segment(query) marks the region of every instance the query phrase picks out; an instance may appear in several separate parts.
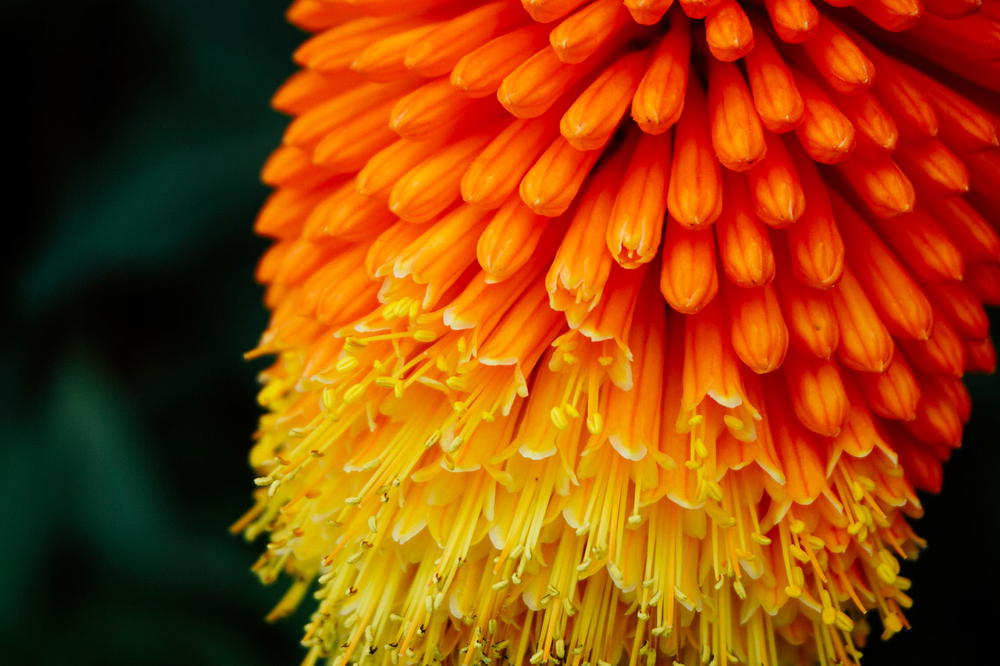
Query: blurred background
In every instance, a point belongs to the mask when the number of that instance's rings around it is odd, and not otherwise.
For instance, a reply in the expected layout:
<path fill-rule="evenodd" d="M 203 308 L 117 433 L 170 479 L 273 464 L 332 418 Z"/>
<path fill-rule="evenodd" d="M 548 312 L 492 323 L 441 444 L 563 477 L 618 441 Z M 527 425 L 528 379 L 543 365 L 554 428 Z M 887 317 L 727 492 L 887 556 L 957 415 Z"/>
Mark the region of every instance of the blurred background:
<path fill-rule="evenodd" d="M 143 665 L 296 665 L 302 653 L 297 643 L 304 615 L 270 626 L 262 619 L 283 590 L 261 587 L 248 570 L 259 547 L 229 535 L 226 528 L 249 504 L 252 476 L 244 461 L 257 417 L 254 376 L 262 364 L 243 362 L 241 352 L 252 347 L 267 318 L 251 273 L 265 243 L 251 234 L 252 220 L 267 191 L 257 181 L 259 166 L 279 139 L 285 120 L 268 108 L 269 95 L 292 70 L 289 55 L 302 36 L 283 21 L 286 0 L 4 0 L 2 11 L 8 146 L 12 144 L 2 254 L 0 412 L 0 651 L 6 664 Z M 947 466 L 944 495 L 926 499 L 927 515 L 918 528 L 932 545 L 905 573 L 914 578 L 914 630 L 868 648 L 866 664 L 956 664 L 981 657 L 996 630 L 991 605 L 1000 592 L 1000 571 L 993 564 L 1000 536 L 1000 382 L 995 376 L 970 379 L 976 405 L 964 447 Z"/>

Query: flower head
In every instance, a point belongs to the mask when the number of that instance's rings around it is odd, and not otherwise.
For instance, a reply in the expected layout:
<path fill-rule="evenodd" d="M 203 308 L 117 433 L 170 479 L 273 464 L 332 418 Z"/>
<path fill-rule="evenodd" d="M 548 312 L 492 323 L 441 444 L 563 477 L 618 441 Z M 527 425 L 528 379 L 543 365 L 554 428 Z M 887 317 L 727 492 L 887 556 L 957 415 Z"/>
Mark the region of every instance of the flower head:
<path fill-rule="evenodd" d="M 276 190 L 260 214 L 256 231 L 276 239 L 258 268 L 273 318 L 255 354 L 276 354 L 259 399 L 266 409 L 250 459 L 259 472 L 257 502 L 236 528 L 271 540 L 255 568 L 266 582 L 288 573 L 295 581 L 272 615 L 286 615 L 310 591 L 319 600 L 305 635 L 306 663 L 648 663 L 713 664 L 856 663 L 874 611 L 887 637 L 907 626 L 908 587 L 898 565 L 923 545 L 906 520 L 922 513 L 917 490 L 939 490 L 942 463 L 959 444 L 970 403 L 961 375 L 995 366 L 983 304 L 1000 302 L 1000 174 L 995 91 L 1000 90 L 1000 11 L 992 0 L 864 0 L 814 5 L 808 0 L 409 0 L 296 0 L 291 20 L 315 34 L 294 55 L 301 68 L 275 96 L 274 106 L 295 116 L 263 176 Z"/>

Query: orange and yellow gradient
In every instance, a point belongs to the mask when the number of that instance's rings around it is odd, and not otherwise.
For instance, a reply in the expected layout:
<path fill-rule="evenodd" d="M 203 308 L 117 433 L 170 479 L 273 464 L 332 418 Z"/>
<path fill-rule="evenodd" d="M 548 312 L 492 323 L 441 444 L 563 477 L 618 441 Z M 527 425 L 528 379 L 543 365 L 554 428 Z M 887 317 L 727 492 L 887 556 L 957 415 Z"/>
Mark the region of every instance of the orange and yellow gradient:
<path fill-rule="evenodd" d="M 923 546 L 907 521 L 922 514 L 918 490 L 939 490 L 943 463 L 958 444 L 971 406 L 961 375 L 995 368 L 984 305 L 1000 303 L 999 0 L 297 0 L 288 15 L 313 34 L 294 55 L 301 68 L 276 94 L 274 105 L 295 117 L 263 172 L 274 191 L 255 228 L 275 241 L 258 267 L 273 317 L 254 355 L 276 355 L 259 397 L 265 409 L 250 460 L 259 474 L 256 504 L 234 529 L 271 539 L 255 568 L 266 583 L 287 575 L 294 582 L 271 616 L 281 617 L 305 602 L 315 609 L 303 639 L 309 664 L 742 664 L 856 664 L 874 613 L 884 638 L 908 626 L 909 584 L 898 564 Z"/>

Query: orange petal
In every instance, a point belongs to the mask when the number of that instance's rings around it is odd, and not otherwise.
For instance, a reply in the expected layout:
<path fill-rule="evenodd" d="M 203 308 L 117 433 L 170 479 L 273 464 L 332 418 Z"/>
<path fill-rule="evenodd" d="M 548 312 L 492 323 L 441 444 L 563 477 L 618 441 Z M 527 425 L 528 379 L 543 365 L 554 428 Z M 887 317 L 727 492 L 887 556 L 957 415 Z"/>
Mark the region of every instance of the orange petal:
<path fill-rule="evenodd" d="M 796 134 L 802 146 L 815 161 L 827 164 L 832 164 L 844 161 L 850 156 L 855 144 L 855 129 L 850 120 L 824 91 L 807 76 L 796 74 L 796 81 L 805 106 L 802 123 L 796 128 Z"/>
<path fill-rule="evenodd" d="M 346 0 L 345 3 L 364 14 L 371 15 L 391 15 L 399 12 L 398 0 Z M 425 13 L 449 4 L 453 0 L 411 0 L 408 4 L 407 9 L 415 13 Z"/>
<path fill-rule="evenodd" d="M 877 151 L 893 151 L 896 147 L 899 133 L 894 119 L 871 91 L 865 91 L 854 95 L 833 94 L 832 98 L 850 123 L 855 127 L 859 150 L 868 152 Z"/>
<path fill-rule="evenodd" d="M 329 133 L 316 145 L 313 155 L 314 162 L 338 173 L 345 173 L 355 171 L 362 167 L 374 154 L 392 144 L 398 137 L 388 124 L 388 116 L 394 102 L 390 101 L 380 106 L 373 108 L 338 126 L 336 130 Z"/>
<path fill-rule="evenodd" d="M 330 195 L 324 187 L 313 191 L 303 191 L 288 189 L 281 189 L 271 194 L 261 209 L 254 224 L 254 232 L 265 237 L 278 238 L 293 238 L 298 236 L 306 219 L 318 204 Z"/>
<path fill-rule="evenodd" d="M 909 43 L 920 44 L 922 52 L 935 61 L 939 59 L 962 63 L 992 61 L 1000 59 L 1000 21 L 980 13 L 952 20 L 948 20 L 932 15 L 926 16 L 907 33 L 907 40 L 915 40 Z"/>
<path fill-rule="evenodd" d="M 344 254 L 334 258 L 312 274 L 303 287 L 303 312 L 315 317 L 325 324 L 333 326 L 345 324 L 370 312 L 372 307 L 377 307 L 377 297 L 378 283 L 372 280 L 362 271 L 354 270 L 363 259 L 366 250 L 365 246 L 356 246 Z"/>
<path fill-rule="evenodd" d="M 828 18 L 820 18 L 814 36 L 803 44 L 804 52 L 826 80 L 834 89 L 844 93 L 851 94 L 858 92 L 871 85 L 875 77 L 875 67 L 849 35 L 836 26 Z"/>
<path fill-rule="evenodd" d="M 305 42 L 293 55 L 293 60 L 298 64 L 320 72 L 332 72 L 346 70 L 354 59 L 367 47 L 375 41 L 427 23 L 426 19 L 417 17 L 396 15 L 383 17 L 365 17 L 352 19 L 322 32 Z"/>
<path fill-rule="evenodd" d="M 803 214 L 806 203 L 800 179 L 788 150 L 780 136 L 770 135 L 766 137 L 767 151 L 765 158 L 748 171 L 748 178 L 756 212 L 759 218 L 767 224 L 776 227 L 782 227 L 796 222 Z"/>
<path fill-rule="evenodd" d="M 750 92 L 738 68 L 734 65 L 709 59 L 709 77 L 708 102 L 710 118 L 712 143 L 719 161 L 728 168 L 737 171 L 744 171 L 763 158 L 766 150 L 760 118 L 754 108 Z"/>
<path fill-rule="evenodd" d="M 644 132 L 655 134 L 662 133 L 678 121 L 682 112 L 687 84 L 691 42 L 688 22 L 675 13 L 667 34 L 659 41 L 648 68 L 633 98 L 631 116 Z"/>
<path fill-rule="evenodd" d="M 438 298 L 462 277 L 465 271 L 476 259 L 476 243 L 488 220 L 486 211 L 473 206 L 461 205 L 435 223 L 424 226 L 424 233 L 414 240 L 396 256 L 392 269 L 395 278 L 410 277 L 415 283 L 428 286 L 422 306 L 426 309 L 434 308 Z"/>
<path fill-rule="evenodd" d="M 546 148 L 550 145 L 557 135 L 556 113 L 550 113 L 536 119 L 518 119 L 506 127 L 476 158 L 462 177 L 461 189 L 464 200 L 486 208 L 494 208 L 502 204 L 517 187 L 523 176 Z"/>
<path fill-rule="evenodd" d="M 928 380 L 924 387 L 918 407 L 915 419 L 906 423 L 906 427 L 917 440 L 930 445 L 942 445 L 953 448 L 960 446 L 963 423 L 956 407 L 936 383 Z"/>
<path fill-rule="evenodd" d="M 547 228 L 548 219 L 533 212 L 522 203 L 517 195 L 510 197 L 505 204 L 498 209 L 479 238 L 477 246 L 477 259 L 488 276 L 488 282 L 500 282 L 507 278 L 528 262 Z"/>
<path fill-rule="evenodd" d="M 776 281 L 786 322 L 788 322 L 790 344 L 801 354 L 806 354 L 821 359 L 830 359 L 839 344 L 839 328 L 828 292 L 804 286 L 786 274 L 780 272 Z"/>
<path fill-rule="evenodd" d="M 804 104 L 790 70 L 764 31 L 758 29 L 755 41 L 755 47 L 744 59 L 756 109 L 765 126 L 769 131 L 778 133 L 792 130 L 799 122 L 804 112 Z"/>
<path fill-rule="evenodd" d="M 932 449 L 915 442 L 903 429 L 897 432 L 893 432 L 893 447 L 899 455 L 899 460 L 906 478 L 911 480 L 915 488 L 934 493 L 940 493 L 943 479 L 943 473 L 941 462 L 935 455 Z"/>
<path fill-rule="evenodd" d="M 943 219 L 939 222 L 922 207 L 918 207 L 913 212 L 889 219 L 877 218 L 872 220 L 879 232 L 892 246 L 915 274 L 929 281 L 952 280 L 961 280 L 964 269 L 962 253 L 956 246 L 942 226 Z"/>
<path fill-rule="evenodd" d="M 406 52 L 414 45 L 420 43 L 427 34 L 440 25 L 436 23 L 428 23 L 375 40 L 360 52 L 351 62 L 350 69 L 369 80 L 386 81 L 405 75 L 408 71 L 404 61 Z"/>
<path fill-rule="evenodd" d="M 916 418 L 917 407 L 921 394 L 920 387 L 912 371 L 901 354 L 897 354 L 883 373 L 860 372 L 855 374 L 858 384 L 864 392 L 868 404 L 874 413 L 885 418 L 908 421 Z"/>
<path fill-rule="evenodd" d="M 355 17 L 357 13 L 351 8 L 340 5 L 332 5 L 320 0 L 296 0 L 286 12 L 286 19 L 295 25 L 311 32 L 317 32 L 338 24 Z"/>
<path fill-rule="evenodd" d="M 304 238 L 315 240 L 332 236 L 354 240 L 374 236 L 397 220 L 383 201 L 364 196 L 358 193 L 352 182 L 347 182 L 315 207 L 307 218 L 302 234 Z"/>
<path fill-rule="evenodd" d="M 335 96 L 362 83 L 362 78 L 352 74 L 341 74 L 330 76 L 309 70 L 301 70 L 290 77 L 278 90 L 272 98 L 271 104 L 274 109 L 287 114 L 298 116 L 320 103 L 330 99 Z"/>
<path fill-rule="evenodd" d="M 1000 205 L 1000 150 L 986 150 L 968 154 L 964 156 L 970 177 L 970 184 L 975 194 L 990 201 L 995 205 Z"/>
<path fill-rule="evenodd" d="M 445 143 L 445 137 L 442 136 L 419 142 L 403 139 L 399 140 L 372 156 L 356 176 L 356 185 L 359 192 L 367 196 L 387 199 L 395 183 L 406 173 L 438 152 Z"/>
<path fill-rule="evenodd" d="M 813 4 L 808 0 L 765 0 L 765 5 L 775 31 L 782 41 L 795 44 L 801 43 L 809 39 L 815 33 L 819 20 L 819 14 Z"/>
<path fill-rule="evenodd" d="M 629 53 L 608 66 L 600 74 L 573 103 L 560 120 L 560 132 L 578 150 L 594 150 L 604 146 L 617 129 L 646 70 L 649 54 L 643 50 Z"/>
<path fill-rule="evenodd" d="M 495 38 L 461 58 L 452 70 L 450 76 L 452 85 L 470 97 L 476 98 L 488 96 L 496 92 L 504 79 L 547 43 L 547 32 L 544 26 L 533 24 L 512 31 Z"/>
<path fill-rule="evenodd" d="M 407 50 L 404 57 L 404 64 L 408 69 L 427 77 L 434 77 L 446 74 L 453 69 L 464 56 L 524 22 L 523 14 L 511 3 L 506 0 L 495 0 L 446 21 L 435 27 Z"/>
<path fill-rule="evenodd" d="M 935 198 L 927 197 L 926 202 L 928 209 L 942 226 L 967 261 L 972 262 L 1000 262 L 1000 237 L 994 225 L 989 223 L 964 197 L 951 197 Z"/>
<path fill-rule="evenodd" d="M 781 313 L 781 309 L 773 285 L 747 289 L 739 287 L 729 287 L 726 292 L 731 324 L 731 337 L 733 348 L 738 357 L 752 370 L 759 374 L 771 372 L 780 366 L 785 357 L 789 341 L 789 332 Z"/>
<path fill-rule="evenodd" d="M 297 146 L 281 146 L 272 153 L 266 162 L 261 172 L 261 178 L 264 183 L 273 187 L 286 187 L 298 189 L 310 189 L 334 178 L 338 175 L 329 169 L 317 168 L 313 163 L 309 152 Z"/>
<path fill-rule="evenodd" d="M 454 330 L 462 330 L 480 326 L 485 330 L 504 324 L 506 314 L 513 304 L 530 300 L 526 298 L 534 288 L 543 292 L 539 278 L 545 262 L 541 257 L 534 257 L 524 267 L 500 286 L 488 282 L 485 275 L 481 274 L 472 279 L 463 291 L 442 310 L 443 323 Z M 524 337 L 532 337 L 546 331 L 531 330 L 534 335 Z M 416 225 L 401 225 L 410 228 L 422 229 Z M 538 295 L 544 303 L 544 293 Z M 546 307 L 545 313 L 554 312 Z"/>
<path fill-rule="evenodd" d="M 922 0 L 925 8 L 928 12 L 939 17 L 953 19 L 972 14 L 978 12 L 982 6 L 982 0 Z"/>
<path fill-rule="evenodd" d="M 925 284 L 925 291 L 932 300 L 937 316 L 944 315 L 954 327 L 959 335 L 964 339 L 979 340 L 988 338 L 989 332 L 989 318 L 981 302 L 969 288 L 958 282 L 935 282 Z"/>
<path fill-rule="evenodd" d="M 912 211 L 915 204 L 915 194 L 913 185 L 896 163 L 887 156 L 859 157 L 837 165 L 838 169 L 872 212 L 879 217 L 891 217 Z"/>
<path fill-rule="evenodd" d="M 861 0 L 854 5 L 855 9 L 881 27 L 891 31 L 897 32 L 910 29 L 919 21 L 923 14 L 923 7 L 920 0 Z"/>
<path fill-rule="evenodd" d="M 370 109 L 387 100 L 395 98 L 409 86 L 404 83 L 394 82 L 389 84 L 365 83 L 324 102 L 314 107 L 291 122 L 284 135 L 284 143 L 303 146 L 314 144 L 333 130 L 355 118 L 359 109 Z"/>
<path fill-rule="evenodd" d="M 456 118 L 460 118 L 466 113 L 474 113 L 471 108 L 475 104 L 481 104 L 471 99 L 453 86 L 447 77 L 441 77 L 418 88 L 398 101 L 393 108 L 390 115 L 389 124 L 401 137 L 416 140 L 422 139 L 452 122 Z"/>
<path fill-rule="evenodd" d="M 700 312 L 684 317 L 684 352 L 682 382 L 681 413 L 694 411 L 708 395 L 718 404 L 732 408 L 743 403 L 745 392 L 739 369 L 740 365 L 732 350 L 724 323 L 720 305 L 715 302 L 709 304 Z M 687 233 L 711 233 L 707 231 L 695 231 L 683 230 Z"/>
<path fill-rule="evenodd" d="M 944 195 L 965 193 L 969 188 L 969 175 L 964 162 L 943 143 L 934 138 L 922 141 L 906 141 L 899 145 L 895 154 L 898 163 L 910 179 L 923 193 Z"/>
<path fill-rule="evenodd" d="M 663 360 L 665 344 L 664 319 L 662 310 L 654 308 L 637 316 L 629 337 L 629 345 L 635 354 L 634 386 L 631 391 L 612 389 L 608 402 L 606 431 L 609 442 L 618 454 L 629 460 L 641 460 L 650 451 L 658 451 L 662 411 L 660 407 L 662 398 L 664 375 Z"/>
<path fill-rule="evenodd" d="M 722 188 L 719 164 L 712 149 L 704 94 L 698 82 L 693 79 L 689 81 L 685 105 L 686 112 L 681 117 L 676 129 L 667 202 L 670 213 L 681 224 L 694 228 L 710 225 L 720 215 L 722 202 Z"/>
<path fill-rule="evenodd" d="M 628 14 L 620 0 L 595 0 L 564 20 L 550 33 L 549 41 L 559 59 L 566 63 L 580 63 L 587 59 L 631 22 Z"/>
<path fill-rule="evenodd" d="M 519 373 L 529 373 L 552 339 L 565 329 L 565 324 L 560 314 L 551 310 L 548 305 L 545 291 L 538 282 L 531 284 L 495 321 L 495 326 L 491 323 L 489 336 L 483 341 L 478 357 L 483 365 L 517 365 Z M 543 427 L 552 428 L 547 407 L 553 403 L 544 398 L 536 403 Z M 545 384 L 535 384 L 544 395 L 546 389 Z M 533 418 L 533 410 L 528 410 L 527 418 Z M 553 373 L 545 373 L 549 377 L 558 376 Z"/>
<path fill-rule="evenodd" d="M 399 217 L 412 222 L 425 222 L 432 219 L 459 198 L 461 177 L 464 171 L 490 138 L 491 133 L 483 132 L 453 143 L 409 171 L 396 182 L 391 191 L 389 199 L 389 207 Z"/>
<path fill-rule="evenodd" d="M 906 339 L 926 339 L 930 334 L 933 321 L 933 311 L 927 298 L 893 253 L 849 205 L 838 196 L 833 198 L 833 208 L 846 244 L 851 248 L 848 258 L 856 278 L 877 309 L 882 321 L 894 336 Z"/>
<path fill-rule="evenodd" d="M 754 212 L 745 178 L 739 175 L 727 172 L 724 176 L 725 192 L 722 212 L 714 227 L 725 275 L 735 284 L 742 287 L 756 287 L 769 283 L 775 275 L 775 261 L 766 227 L 759 221 Z"/>
<path fill-rule="evenodd" d="M 661 292 L 670 306 L 679 312 L 689 314 L 697 312 L 711 302 L 718 290 L 718 281 L 713 233 L 711 229 L 691 229 L 668 217 L 664 243 L 660 286 Z"/>
<path fill-rule="evenodd" d="M 963 379 L 951 377 L 942 377 L 938 383 L 941 389 L 956 408 L 963 423 L 968 422 L 971 417 L 972 403 L 971 395 Z"/>
<path fill-rule="evenodd" d="M 367 274 L 374 278 L 390 275 L 397 256 L 414 241 L 426 231 L 426 227 L 412 224 L 393 224 L 380 234 L 372 243 L 368 249 L 365 259 L 365 266 Z"/>
<path fill-rule="evenodd" d="M 964 351 L 959 337 L 953 327 L 942 318 L 938 318 L 934 322 L 930 336 L 925 340 L 908 340 L 901 343 L 910 361 L 919 369 L 927 373 L 949 375 L 960 378 L 964 370 Z"/>
<path fill-rule="evenodd" d="M 655 281 L 645 279 L 646 271 L 643 267 L 638 270 L 626 270 L 612 263 L 608 278 L 605 284 L 604 293 L 594 309 L 590 311 L 579 325 L 579 331 L 592 341 L 614 340 L 622 348 L 628 344 L 629 332 L 634 315 L 640 317 L 644 314 L 636 312 L 636 306 L 641 298 L 646 302 L 655 302 Z M 624 368 L 619 377 L 616 369 L 609 369 L 609 375 L 618 387 L 629 388 L 634 384 L 634 378 L 630 370 Z M 567 322 L 571 322 L 572 313 L 567 311 L 566 316 Z"/>
<path fill-rule="evenodd" d="M 934 137 L 938 132 L 938 118 L 928 96 L 916 83 L 896 60 L 881 53 L 871 45 L 865 44 L 865 53 L 872 58 L 879 70 L 879 75 L 876 79 L 873 91 L 878 99 L 894 119 L 901 134 L 908 137 Z"/>
<path fill-rule="evenodd" d="M 966 360 L 966 371 L 990 374 L 995 373 L 997 366 L 997 359 L 996 350 L 991 339 L 988 338 L 980 341 L 963 341 Z"/>
<path fill-rule="evenodd" d="M 964 282 L 985 305 L 1000 306 L 1000 266 L 989 263 L 975 264 L 969 268 Z"/>
<path fill-rule="evenodd" d="M 845 268 L 844 273 L 839 283 L 830 291 L 832 304 L 837 321 L 840 339 L 838 354 L 842 362 L 848 367 L 856 370 L 872 372 L 883 372 L 893 357 L 894 346 L 892 338 L 861 286 L 850 270 Z"/>
<path fill-rule="evenodd" d="M 847 395 L 835 362 L 804 358 L 793 354 L 788 357 L 783 365 L 792 405 L 800 423 L 813 432 L 826 437 L 834 437 L 838 435 L 848 415 L 849 403 Z"/>
<path fill-rule="evenodd" d="M 609 251 L 618 263 L 626 268 L 634 268 L 653 260 L 658 252 L 664 224 L 668 171 L 670 162 L 671 142 L 669 134 L 659 135 L 644 134 L 640 138 L 624 174 L 607 227 L 606 240 Z"/>
<path fill-rule="evenodd" d="M 818 445 L 814 437 L 781 410 L 772 410 L 771 425 L 775 446 L 785 477 L 784 489 L 787 494 L 787 500 L 802 505 L 809 505 L 827 489 L 824 466 L 818 451 Z M 796 398 L 793 394 L 792 399 L 794 405 Z"/>
<path fill-rule="evenodd" d="M 577 313 L 578 320 L 570 324 L 579 325 L 583 315 L 597 306 L 610 273 L 613 260 L 604 242 L 606 225 L 614 204 L 615 193 L 619 183 L 622 158 L 620 154 L 603 166 L 588 186 L 557 251 L 545 280 L 553 309 L 567 312 L 568 317 L 582 308 L 582 314 Z"/>
<path fill-rule="evenodd" d="M 580 151 L 572 147 L 563 137 L 558 136 L 528 171 L 522 180 L 519 189 L 522 200 L 533 210 L 542 215 L 553 217 L 559 216 L 568 209 L 588 174 L 600 155 L 601 150 L 587 151 Z"/>
<path fill-rule="evenodd" d="M 833 443 L 833 449 L 842 448 L 847 455 L 856 458 L 864 457 L 877 447 L 894 463 L 897 455 L 892 452 L 880 431 L 876 429 L 875 418 L 867 408 L 864 397 L 848 383 L 845 383 L 850 403 L 849 414 L 841 433 Z M 903 493 L 894 488 L 890 491 L 890 484 L 897 487 L 905 483 L 898 477 L 892 477 L 892 481 L 882 483 L 874 492 L 878 497 L 891 496 L 895 502 Z M 832 456 L 825 469 L 830 471 L 838 459 Z M 850 539 L 845 530 L 846 541 Z"/>
<path fill-rule="evenodd" d="M 582 66 L 569 65 L 559 60 L 555 51 L 549 46 L 543 48 L 522 63 L 503 80 L 497 93 L 497 97 L 506 109 L 513 115 L 520 118 L 530 118 L 542 115 L 580 78 L 585 71 Z"/>
<path fill-rule="evenodd" d="M 644 25 L 654 25 L 660 21 L 673 4 L 674 0 L 624 0 L 624 4 L 631 14 L 633 19 L 638 23 Z"/>
<path fill-rule="evenodd" d="M 705 21 L 706 40 L 712 54 L 716 59 L 727 62 L 735 61 L 742 57 L 752 49 L 754 44 L 754 33 L 749 20 L 740 5 L 734 0 L 722 0 L 708 16 Z"/>
<path fill-rule="evenodd" d="M 292 242 L 287 252 L 281 259 L 281 263 L 273 279 L 273 283 L 287 285 L 300 284 L 314 274 L 317 270 L 343 251 L 343 247 L 333 247 L 316 244 L 303 239 L 299 239 Z"/>
<path fill-rule="evenodd" d="M 806 203 L 802 216 L 797 223 L 789 227 L 785 232 L 795 276 L 812 287 L 824 289 L 834 285 L 840 278 L 844 266 L 845 249 L 830 204 L 827 187 L 816 168 L 809 158 L 799 150 L 792 153 L 800 178 Z"/>
<path fill-rule="evenodd" d="M 971 416 L 972 402 L 971 394 L 965 383 L 961 378 L 944 377 L 937 383 L 940 389 L 954 407 L 959 417 L 963 424 L 968 422 Z"/>
<path fill-rule="evenodd" d="M 938 121 L 940 138 L 952 148 L 956 150 L 970 152 L 1000 146 L 1000 141 L 996 123 L 984 109 L 938 81 L 911 68 L 907 68 L 910 75 L 916 78 L 920 85 L 928 91 L 928 98 L 936 113 Z"/>
<path fill-rule="evenodd" d="M 683 12 L 691 19 L 702 19 L 709 15 L 723 0 L 679 0 Z"/>
<path fill-rule="evenodd" d="M 575 9 L 589 0 L 521 0 L 523 6 L 532 19 L 541 23 L 546 23 L 554 21 L 568 14 Z"/>

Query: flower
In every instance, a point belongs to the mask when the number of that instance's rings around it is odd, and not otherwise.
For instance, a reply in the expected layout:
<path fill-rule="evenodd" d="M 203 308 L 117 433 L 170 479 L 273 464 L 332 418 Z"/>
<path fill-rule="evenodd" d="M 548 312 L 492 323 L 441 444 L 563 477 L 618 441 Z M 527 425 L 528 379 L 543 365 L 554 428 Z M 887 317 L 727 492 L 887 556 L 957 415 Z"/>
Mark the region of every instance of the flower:
<path fill-rule="evenodd" d="M 922 512 L 917 490 L 938 491 L 944 462 L 959 443 L 970 405 L 961 375 L 995 367 L 983 303 L 1000 303 L 1000 172 L 995 91 L 1000 90 L 1000 13 L 992 0 L 837 0 L 819 8 L 804 0 L 521 0 L 296 0 L 289 18 L 314 34 L 294 55 L 301 68 L 276 94 L 274 105 L 295 117 L 262 175 L 275 189 L 255 228 L 276 240 L 258 267 L 273 319 L 253 355 L 276 354 L 258 399 L 265 408 L 250 462 L 260 473 L 256 504 L 234 529 L 271 540 L 255 568 L 266 583 L 286 573 L 295 581 L 271 616 L 287 615 L 311 591 L 318 601 L 304 637 L 306 662 L 431 663 L 714 664 L 857 663 L 874 610 L 887 637 L 908 625 L 903 612 L 912 603 L 898 562 L 923 546 L 907 522 Z"/>

